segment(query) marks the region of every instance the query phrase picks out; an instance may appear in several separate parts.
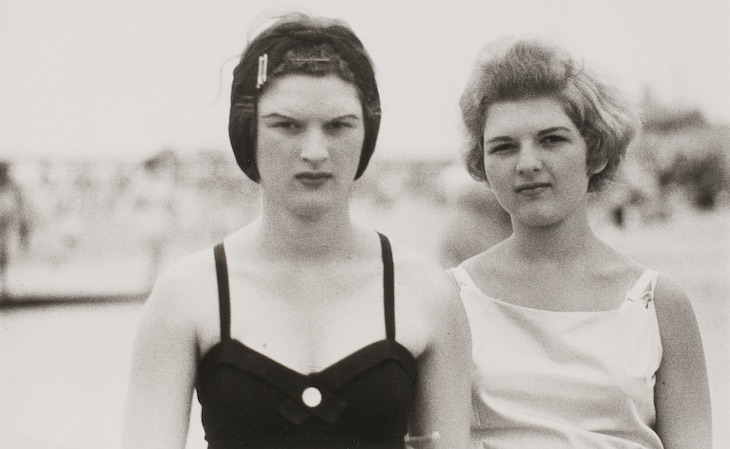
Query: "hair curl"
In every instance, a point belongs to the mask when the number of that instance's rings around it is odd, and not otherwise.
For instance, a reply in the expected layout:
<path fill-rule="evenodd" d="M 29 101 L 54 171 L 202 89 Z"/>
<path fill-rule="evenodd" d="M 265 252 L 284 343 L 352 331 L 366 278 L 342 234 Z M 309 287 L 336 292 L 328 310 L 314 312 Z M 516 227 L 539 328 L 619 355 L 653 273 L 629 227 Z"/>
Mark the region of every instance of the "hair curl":
<path fill-rule="evenodd" d="M 468 143 L 465 160 L 470 176 L 479 181 L 487 181 L 484 165 L 483 131 L 489 108 L 494 103 L 540 97 L 551 97 L 560 102 L 566 114 L 577 128 L 587 145 L 587 168 L 589 173 L 605 164 L 604 169 L 590 176 L 588 191 L 597 191 L 604 187 L 607 181 L 613 178 L 629 145 L 639 131 L 639 120 L 634 110 L 616 90 L 603 82 L 578 63 L 563 49 L 538 40 L 518 40 L 514 41 L 498 41 L 487 45 L 480 52 L 460 101 L 463 122 L 466 128 Z"/>
<path fill-rule="evenodd" d="M 381 111 L 379 94 L 372 61 L 359 39 L 347 24 L 339 20 L 316 17 L 295 13 L 283 17 L 255 37 L 247 46 L 233 74 L 229 120 L 229 137 L 237 163 L 243 172 L 253 181 L 258 182 L 260 178 L 256 161 L 257 99 L 269 85 L 272 79 L 292 74 L 304 74 L 314 76 L 323 76 L 334 74 L 346 81 L 354 84 L 359 93 L 363 108 L 365 135 L 360 160 L 355 179 L 363 174 L 374 151 L 380 124 Z M 268 58 L 267 80 L 261 88 L 257 87 L 257 78 L 259 67 L 259 57 L 265 54 Z"/>

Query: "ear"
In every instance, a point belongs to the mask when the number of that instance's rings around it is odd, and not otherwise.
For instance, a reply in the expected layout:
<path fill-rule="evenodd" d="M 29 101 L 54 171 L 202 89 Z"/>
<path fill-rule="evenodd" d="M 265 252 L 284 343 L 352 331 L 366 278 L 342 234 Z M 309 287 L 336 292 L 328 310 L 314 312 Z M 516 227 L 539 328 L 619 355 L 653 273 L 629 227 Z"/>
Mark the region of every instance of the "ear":
<path fill-rule="evenodd" d="M 594 167 L 588 169 L 588 175 L 591 176 L 599 173 L 605 169 L 607 165 L 608 161 L 609 160 L 606 160 Z"/>
<path fill-rule="evenodd" d="M 484 183 L 487 187 L 491 188 L 491 186 L 489 180 L 486 175 L 486 168 L 484 167 L 482 167 L 483 172 L 484 176 L 483 179 L 479 179 L 479 181 Z"/>

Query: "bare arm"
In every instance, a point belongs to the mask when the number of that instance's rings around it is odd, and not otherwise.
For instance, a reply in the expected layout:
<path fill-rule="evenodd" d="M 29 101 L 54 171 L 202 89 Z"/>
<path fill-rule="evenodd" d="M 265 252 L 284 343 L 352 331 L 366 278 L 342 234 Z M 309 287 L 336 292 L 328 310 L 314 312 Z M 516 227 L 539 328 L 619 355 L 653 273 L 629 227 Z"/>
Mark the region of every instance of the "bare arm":
<path fill-rule="evenodd" d="M 422 440 L 414 440 L 408 445 L 416 449 L 435 447 L 447 449 L 468 447 L 470 415 L 471 336 L 465 312 L 459 298 L 456 284 L 446 275 L 443 280 L 444 288 L 437 290 L 444 293 L 438 299 L 430 312 L 428 329 L 432 332 L 431 344 L 418 359 L 418 381 L 415 404 L 409 432 L 412 437 L 426 437 Z M 438 434 L 438 439 L 428 438 Z"/>
<path fill-rule="evenodd" d="M 677 286 L 662 277 L 657 284 L 656 301 L 655 301 L 663 349 L 662 361 L 657 374 L 655 390 L 655 403 L 657 414 L 657 431 L 666 449 L 707 449 L 712 447 L 711 413 L 708 380 L 702 343 L 695 315 L 686 294 Z"/>
<path fill-rule="evenodd" d="M 181 299 L 185 297 L 178 286 L 180 277 L 167 274 L 161 278 L 147 301 L 135 343 L 125 413 L 122 444 L 123 449 L 163 448 L 180 449 L 185 448 L 189 423 L 190 408 L 195 376 L 197 353 L 196 337 L 190 311 L 185 309 L 186 304 Z"/>

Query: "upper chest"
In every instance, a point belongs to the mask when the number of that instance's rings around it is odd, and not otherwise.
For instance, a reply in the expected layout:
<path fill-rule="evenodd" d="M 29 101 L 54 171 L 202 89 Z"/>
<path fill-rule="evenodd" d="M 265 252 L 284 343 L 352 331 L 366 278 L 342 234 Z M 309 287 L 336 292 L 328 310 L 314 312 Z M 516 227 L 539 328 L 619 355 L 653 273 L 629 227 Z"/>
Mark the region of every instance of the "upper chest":
<path fill-rule="evenodd" d="M 491 271 L 492 275 L 485 275 L 476 282 L 481 291 L 493 298 L 513 305 L 537 309 L 570 312 L 593 312 L 619 309 L 625 298 L 626 294 L 635 280 L 633 270 L 628 269 L 583 267 L 578 265 L 570 266 L 537 266 L 528 268 L 511 266 L 507 264 L 500 267 L 493 267 Z"/>
<path fill-rule="evenodd" d="M 317 371 L 374 342 L 386 339 L 386 322 L 391 318 L 397 331 L 397 341 L 415 355 L 422 353 L 428 340 L 419 331 L 418 314 L 410 312 L 413 301 L 407 289 L 396 288 L 394 294 L 394 307 L 391 313 L 386 306 L 386 291 L 382 261 L 344 263 L 331 266 L 298 266 L 283 264 L 228 264 L 228 284 L 230 299 L 230 336 L 251 348 L 302 372 Z M 203 354 L 219 341 L 219 319 L 212 316 L 201 327 L 200 349 Z"/>
<path fill-rule="evenodd" d="M 304 261 L 297 263 L 274 263 L 260 262 L 240 264 L 229 264 L 229 286 L 232 296 L 239 294 L 245 296 L 249 292 L 256 292 L 257 297 L 270 301 L 287 300 L 294 298 L 316 298 L 320 304 L 341 299 L 382 292 L 384 270 L 382 260 L 369 260 L 367 261 L 349 261 L 314 264 Z"/>

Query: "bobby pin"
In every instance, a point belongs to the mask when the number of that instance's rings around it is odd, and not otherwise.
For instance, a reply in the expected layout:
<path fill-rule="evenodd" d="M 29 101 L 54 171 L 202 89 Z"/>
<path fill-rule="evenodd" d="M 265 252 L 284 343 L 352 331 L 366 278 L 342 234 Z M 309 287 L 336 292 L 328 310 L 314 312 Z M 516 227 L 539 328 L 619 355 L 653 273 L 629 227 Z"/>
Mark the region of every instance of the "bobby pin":
<path fill-rule="evenodd" d="M 258 71 L 256 88 L 259 89 L 264 85 L 267 79 L 268 55 L 265 53 L 259 57 L 258 64 Z"/>

